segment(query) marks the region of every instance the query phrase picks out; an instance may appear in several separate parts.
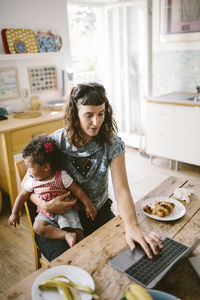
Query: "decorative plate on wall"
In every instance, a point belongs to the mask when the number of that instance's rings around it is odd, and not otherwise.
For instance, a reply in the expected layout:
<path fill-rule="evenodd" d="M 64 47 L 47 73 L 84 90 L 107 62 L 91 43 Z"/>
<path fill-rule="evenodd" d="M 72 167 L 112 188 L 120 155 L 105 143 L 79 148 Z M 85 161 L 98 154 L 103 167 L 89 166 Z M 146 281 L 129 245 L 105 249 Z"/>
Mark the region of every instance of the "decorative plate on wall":
<path fill-rule="evenodd" d="M 10 53 L 7 40 L 6 35 L 7 34 L 5 34 L 7 29 L 5 28 L 4 27 L 1 31 L 1 33 L 3 44 L 4 50 L 6 54 L 9 54 Z"/>
<path fill-rule="evenodd" d="M 54 37 L 42 36 L 38 37 L 37 36 L 38 49 L 39 47 L 39 52 L 56 52 L 57 50 L 55 41 Z"/>
<path fill-rule="evenodd" d="M 35 33 L 32 30 L 28 29 L 7 29 L 5 32 L 6 37 L 10 53 L 14 54 L 17 53 L 38 53 L 38 47 Z"/>
<path fill-rule="evenodd" d="M 57 50 L 54 34 L 50 33 L 43 32 L 39 32 L 37 36 L 37 40 L 39 51 L 40 52 L 56 52 Z"/>
<path fill-rule="evenodd" d="M 62 40 L 61 36 L 58 35 L 53 33 L 49 30 L 50 31 L 44 32 L 38 31 L 37 34 L 37 39 L 39 50 L 39 52 L 49 52 L 60 51 L 60 50 L 62 46 Z M 46 48 L 45 46 L 46 44 Z"/>

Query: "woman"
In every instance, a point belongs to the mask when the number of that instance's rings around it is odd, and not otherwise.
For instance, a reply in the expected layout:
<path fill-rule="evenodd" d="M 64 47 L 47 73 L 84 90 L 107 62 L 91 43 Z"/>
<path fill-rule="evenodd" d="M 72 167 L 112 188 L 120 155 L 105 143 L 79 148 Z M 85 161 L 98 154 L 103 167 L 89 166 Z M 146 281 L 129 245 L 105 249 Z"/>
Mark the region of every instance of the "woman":
<path fill-rule="evenodd" d="M 142 230 L 138 225 L 133 201 L 128 184 L 125 165 L 125 146 L 121 139 L 116 135 L 117 127 L 112 115 L 112 109 L 108 101 L 104 87 L 97 83 L 91 83 L 87 84 L 80 84 L 71 91 L 65 110 L 65 128 L 59 130 L 50 135 L 59 143 L 65 155 L 65 161 L 63 167 L 74 180 L 86 193 L 90 198 L 97 211 L 97 215 L 94 221 L 86 217 L 81 208 L 79 214 L 85 235 L 88 235 L 114 217 L 110 207 L 112 202 L 108 197 L 108 168 L 110 167 L 111 174 L 114 191 L 119 213 L 123 220 L 126 233 L 126 239 L 131 250 L 135 250 L 135 242 L 139 243 L 147 254 L 149 258 L 152 258 L 152 252 L 157 255 L 157 249 L 156 244 L 162 249 L 161 239 L 159 235 L 153 232 L 149 233 Z M 49 240 L 43 237 L 36 235 L 36 241 L 44 256 L 50 261 L 58 256 L 69 248 L 66 242 L 61 241 Z M 50 213 L 63 213 L 74 205 L 75 201 L 69 202 L 65 202 L 61 196 L 54 199 L 48 202 L 39 202 L 36 196 L 32 194 L 31 198 L 33 202 L 43 210 Z"/>

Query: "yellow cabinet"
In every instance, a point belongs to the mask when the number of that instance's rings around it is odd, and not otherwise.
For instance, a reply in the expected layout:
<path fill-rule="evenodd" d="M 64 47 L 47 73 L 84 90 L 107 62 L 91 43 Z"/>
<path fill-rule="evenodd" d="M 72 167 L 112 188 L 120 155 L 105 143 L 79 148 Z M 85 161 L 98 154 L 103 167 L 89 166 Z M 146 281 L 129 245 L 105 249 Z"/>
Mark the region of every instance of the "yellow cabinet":
<path fill-rule="evenodd" d="M 40 125 L 32 126 L 27 128 L 21 129 L 11 132 L 12 147 L 12 151 L 15 152 L 20 152 L 24 147 L 31 139 L 44 133 L 48 135 L 49 134 L 57 129 L 62 127 L 62 121 L 55 121 L 53 122 L 45 123 Z"/>
<path fill-rule="evenodd" d="M 20 120 L 16 119 L 11 115 L 8 116 L 8 120 L 1 121 L 0 134 L 0 190 L 1 190 L 9 194 L 11 203 L 11 206 L 13 206 L 15 200 L 18 192 L 16 178 L 14 160 L 14 155 L 21 152 L 26 144 L 33 138 L 38 135 L 43 134 L 47 134 L 47 135 L 56 130 L 63 127 L 63 112 L 57 112 L 53 115 L 51 111 L 45 110 L 47 111 L 41 111 L 42 113 L 40 117 L 32 119 L 26 119 Z"/>

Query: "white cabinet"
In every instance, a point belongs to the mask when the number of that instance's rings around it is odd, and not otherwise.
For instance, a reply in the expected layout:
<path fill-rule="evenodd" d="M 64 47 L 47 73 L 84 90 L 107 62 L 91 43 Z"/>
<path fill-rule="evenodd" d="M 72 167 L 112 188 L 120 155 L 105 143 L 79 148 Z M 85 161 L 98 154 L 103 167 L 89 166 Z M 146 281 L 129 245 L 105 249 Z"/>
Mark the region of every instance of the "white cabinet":
<path fill-rule="evenodd" d="M 189 106 L 168 104 L 152 103 L 148 103 L 147 106 L 147 154 L 163 157 L 174 160 L 197 165 L 200 165 L 200 138 L 199 140 L 200 132 L 200 106 Z"/>

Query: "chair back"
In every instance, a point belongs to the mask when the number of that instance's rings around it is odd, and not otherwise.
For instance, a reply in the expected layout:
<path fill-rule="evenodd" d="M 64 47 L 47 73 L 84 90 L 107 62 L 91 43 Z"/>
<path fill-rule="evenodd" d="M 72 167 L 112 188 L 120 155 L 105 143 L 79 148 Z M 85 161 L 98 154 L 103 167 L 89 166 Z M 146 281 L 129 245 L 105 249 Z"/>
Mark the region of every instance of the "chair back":
<path fill-rule="evenodd" d="M 41 252 L 37 246 L 35 241 L 34 234 L 33 226 L 34 220 L 37 214 L 36 209 L 37 211 L 37 208 L 35 204 L 31 201 L 29 200 L 24 203 L 26 213 L 28 220 L 29 226 L 31 231 L 33 244 L 35 257 L 35 264 L 36 270 L 37 270 L 43 266 L 41 265 L 47 265 L 42 261 L 41 256 Z M 15 163 L 18 177 L 19 177 L 20 185 L 27 171 L 27 168 L 23 159 L 21 160 L 20 160 Z"/>

